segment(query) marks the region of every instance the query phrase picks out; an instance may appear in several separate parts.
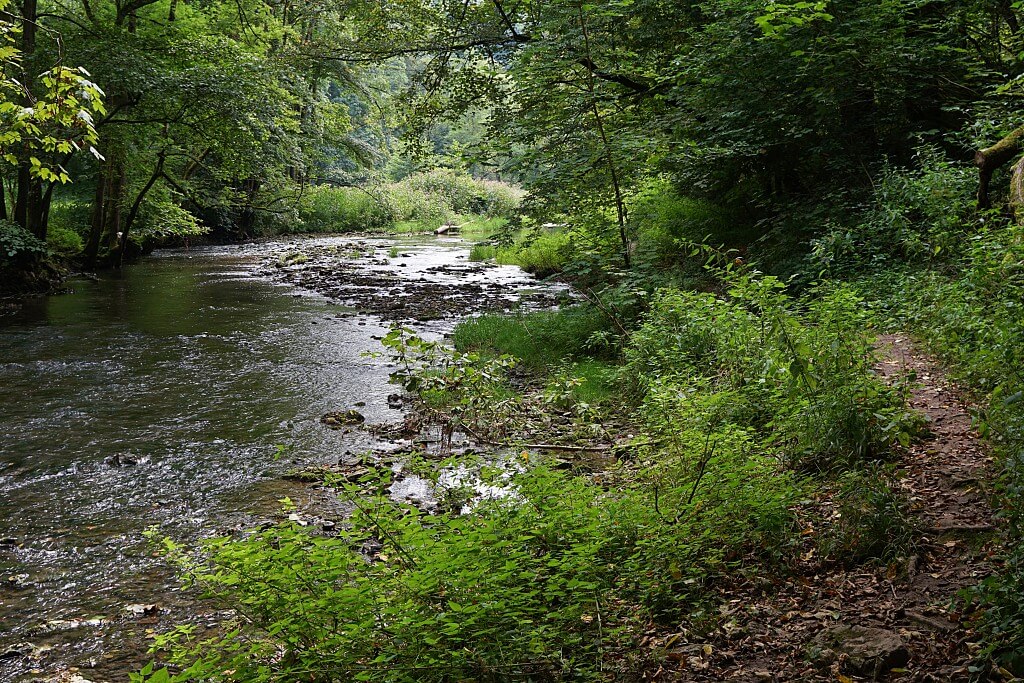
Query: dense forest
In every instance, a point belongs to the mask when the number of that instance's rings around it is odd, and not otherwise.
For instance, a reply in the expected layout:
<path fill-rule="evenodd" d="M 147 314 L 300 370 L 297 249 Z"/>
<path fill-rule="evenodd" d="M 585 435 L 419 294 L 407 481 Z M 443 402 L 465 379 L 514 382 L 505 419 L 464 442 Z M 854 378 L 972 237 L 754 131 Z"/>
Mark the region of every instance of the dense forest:
<path fill-rule="evenodd" d="M 388 498 L 391 467 L 315 475 L 353 506 L 345 524 L 323 535 L 293 521 L 194 547 L 157 537 L 170 563 L 236 614 L 213 634 L 184 623 L 160 635 L 139 681 L 884 680 L 1013 680 L 1024 675 L 1024 232 L 1024 3 L 1007 0 L 696 0 L 0 0 L 0 287 L 14 294 L 43 290 L 72 273 L 122 268 L 155 248 L 311 233 L 429 232 L 444 224 L 462 224 L 476 262 L 510 264 L 571 286 L 577 298 L 559 309 L 465 318 L 444 343 L 399 326 L 383 339 L 419 427 L 476 443 L 477 457 L 409 458 L 444 494 L 444 505 L 426 511 Z M 513 493 L 487 501 L 439 474 L 455 465 Z"/>

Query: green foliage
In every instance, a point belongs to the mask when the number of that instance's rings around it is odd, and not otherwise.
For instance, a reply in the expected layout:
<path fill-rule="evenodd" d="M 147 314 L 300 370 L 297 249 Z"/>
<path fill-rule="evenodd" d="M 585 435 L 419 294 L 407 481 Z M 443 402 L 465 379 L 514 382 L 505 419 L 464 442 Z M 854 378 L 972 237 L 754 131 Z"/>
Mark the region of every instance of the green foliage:
<path fill-rule="evenodd" d="M 51 226 L 47 235 L 47 246 L 50 251 L 60 256 L 67 258 L 74 257 L 80 254 L 83 248 L 83 241 L 80 235 L 76 232 L 67 228 Z"/>
<path fill-rule="evenodd" d="M 683 423 L 695 429 L 714 430 L 719 424 L 733 424 L 755 430 L 784 461 L 793 466 L 823 471 L 885 457 L 894 443 L 908 444 L 916 428 L 914 419 L 905 412 L 903 398 L 873 375 L 874 354 L 864 331 L 867 321 L 859 299 L 848 289 L 841 287 L 816 293 L 815 302 L 803 313 L 778 279 L 754 274 L 726 274 L 727 295 L 666 290 L 658 295 L 644 323 L 632 336 L 626 355 L 634 381 L 647 396 L 646 411 L 656 428 L 668 437 Z"/>
<path fill-rule="evenodd" d="M 768 38 L 780 38 L 787 29 L 795 29 L 819 21 L 830 22 L 835 18 L 824 11 L 829 3 L 825 1 L 785 3 L 772 1 L 767 3 L 766 7 L 767 13 L 756 18 L 755 22 Z"/>
<path fill-rule="evenodd" d="M 637 232 L 636 256 L 638 264 L 651 263 L 661 266 L 673 266 L 682 264 L 688 252 L 684 245 L 699 242 L 737 246 L 745 245 L 757 236 L 736 213 L 706 200 L 678 195 L 670 185 L 664 181 L 650 183 L 631 203 L 630 215 Z"/>
<path fill-rule="evenodd" d="M 508 216 L 513 214 L 518 208 L 522 193 L 512 186 L 495 181 L 477 180 L 466 174 L 447 169 L 436 169 L 431 171 L 414 174 L 398 182 L 399 186 L 425 196 L 434 197 L 456 214 L 473 214 L 489 216 Z"/>
<path fill-rule="evenodd" d="M 569 234 L 565 232 L 551 232 L 539 230 L 528 233 L 524 238 L 510 246 L 497 249 L 495 256 L 498 263 L 519 266 L 524 270 L 539 277 L 546 277 L 560 273 L 572 254 L 573 242 Z"/>
<path fill-rule="evenodd" d="M 202 235 L 209 232 L 209 228 L 201 223 L 193 214 L 181 207 L 174 197 L 168 193 L 154 192 L 147 196 L 142 205 L 139 216 L 139 225 L 132 238 L 141 243 L 147 240 L 174 237 L 188 237 Z"/>
<path fill-rule="evenodd" d="M 910 554 L 918 537 L 908 500 L 898 489 L 898 485 L 892 474 L 884 469 L 876 467 L 863 471 L 848 472 L 841 477 L 834 501 L 836 505 L 832 519 L 825 521 L 826 527 L 818 540 L 821 554 L 833 561 L 852 566 L 868 561 L 885 563 Z"/>
<path fill-rule="evenodd" d="M 661 487 L 656 497 L 649 481 L 637 482 L 610 498 L 599 484 L 542 466 L 496 472 L 497 483 L 514 492 L 508 498 L 477 501 L 472 515 L 416 513 L 383 497 L 361 496 L 351 484 L 343 490 L 356 512 L 336 537 L 319 537 L 291 523 L 239 539 L 209 542 L 205 559 L 197 563 L 178 555 L 195 581 L 238 607 L 240 615 L 220 636 L 199 640 L 189 626 L 159 637 L 158 644 L 186 666 L 169 680 L 289 680 L 315 672 L 316 680 L 441 681 L 513 677 L 600 680 L 612 672 L 636 675 L 646 663 L 637 644 L 643 622 L 653 616 L 670 619 L 705 599 L 705 587 L 721 570 L 747 562 L 750 550 L 783 542 L 790 536 L 788 508 L 798 489 L 767 460 L 749 457 L 735 435 L 722 434 L 723 450 L 699 477 L 681 461 L 651 472 Z M 151 667 L 135 681 L 161 680 Z M 381 549 L 364 556 L 368 543 Z"/>
<path fill-rule="evenodd" d="M 475 262 L 479 262 L 491 260 L 495 258 L 498 249 L 493 244 L 478 243 L 473 246 L 469 255 L 469 260 Z"/>
<path fill-rule="evenodd" d="M 62 199 L 53 201 L 49 210 L 49 230 L 65 230 L 74 232 L 82 237 L 88 234 L 91 215 L 91 203 L 74 199 Z"/>
<path fill-rule="evenodd" d="M 23 74 L 18 77 L 8 74 L 21 64 L 21 53 L 15 45 L 14 37 L 18 31 L 15 22 L 0 19 L 0 158 L 12 165 L 27 163 L 33 177 L 52 182 L 67 183 L 71 177 L 61 164 L 46 160 L 46 154 L 68 157 L 85 147 L 96 157 L 101 157 L 94 146 L 99 140 L 94 117 L 106 113 L 103 101 L 104 93 L 84 68 L 69 68 L 60 62 L 34 79 Z M 10 0 L 0 0 L 0 13 L 4 11 Z M 36 55 L 29 55 L 31 61 Z"/>
<path fill-rule="evenodd" d="M 593 408 L 600 406 L 621 409 L 620 382 L 620 366 L 605 361 L 587 359 L 561 365 L 549 379 L 545 394 L 546 402 L 564 408 L 575 408 L 577 414 L 586 414 Z"/>
<path fill-rule="evenodd" d="M 858 224 L 851 226 L 832 222 L 822 235 L 812 240 L 811 267 L 838 275 L 882 267 L 906 264 L 919 265 L 945 261 L 963 253 L 963 245 L 968 243 L 974 209 L 974 197 L 977 181 L 976 172 L 962 165 L 952 163 L 934 149 L 922 148 L 918 154 L 919 169 L 913 170 L 888 168 L 881 174 L 871 204 L 858 217 Z"/>
<path fill-rule="evenodd" d="M 302 197 L 299 207 L 300 226 L 295 229 L 299 232 L 343 232 L 386 231 L 407 226 L 414 231 L 432 230 L 465 214 L 490 217 L 511 216 L 517 211 L 520 192 L 514 187 L 502 183 L 476 180 L 466 174 L 447 170 L 437 170 L 412 175 L 400 181 L 366 188 L 317 186 L 310 189 Z M 494 226 L 487 221 L 480 221 L 485 226 Z"/>
<path fill-rule="evenodd" d="M 411 329 L 395 327 L 381 341 L 401 369 L 391 377 L 418 397 L 419 412 L 431 423 L 441 425 L 443 447 L 449 446 L 454 432 L 460 429 L 483 437 L 499 435 L 506 427 L 507 418 L 517 410 L 518 398 L 513 392 L 503 391 L 506 381 L 503 371 L 515 365 L 515 360 L 509 355 L 485 356 L 472 352 L 464 353 L 450 349 L 440 342 L 428 341 L 418 336 Z"/>
<path fill-rule="evenodd" d="M 299 208 L 300 223 L 294 227 L 296 232 L 356 232 L 386 229 L 393 222 L 386 206 L 371 193 L 355 188 L 337 188 L 326 186 L 318 186 L 308 190 L 300 201 Z"/>
<path fill-rule="evenodd" d="M 21 227 L 10 221 L 0 220 L 0 260 L 9 263 L 16 263 L 44 256 L 47 251 L 46 244 Z"/>
<path fill-rule="evenodd" d="M 616 348 L 616 340 L 609 337 L 613 327 L 607 317 L 594 307 L 580 305 L 555 311 L 541 311 L 510 316 L 498 315 L 484 315 L 462 321 L 453 331 L 452 342 L 459 351 L 473 350 L 513 356 L 534 369 L 554 365 L 567 360 L 581 360 L 594 355 L 604 356 L 613 355 Z"/>

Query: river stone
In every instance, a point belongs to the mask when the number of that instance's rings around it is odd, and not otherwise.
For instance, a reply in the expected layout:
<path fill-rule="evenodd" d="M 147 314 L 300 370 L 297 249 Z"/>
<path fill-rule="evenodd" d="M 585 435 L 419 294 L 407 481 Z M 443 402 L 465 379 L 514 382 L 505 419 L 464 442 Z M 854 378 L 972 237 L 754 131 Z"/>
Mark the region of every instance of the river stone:
<path fill-rule="evenodd" d="M 7 648 L 0 651 L 0 660 L 7 659 L 23 658 L 31 655 L 34 651 L 35 647 L 32 643 L 26 642 L 9 645 Z"/>
<path fill-rule="evenodd" d="M 365 422 L 365 417 L 359 412 L 353 409 L 348 410 L 333 412 L 325 414 L 321 419 L 321 423 L 332 429 L 339 429 L 345 426 L 359 424 Z"/>
<path fill-rule="evenodd" d="M 153 615 L 158 613 L 158 605 L 154 604 L 129 604 L 124 607 L 124 611 L 130 615 L 135 617 L 139 617 Z"/>
<path fill-rule="evenodd" d="M 113 467 L 134 466 L 139 464 L 139 460 L 136 458 L 129 455 L 117 454 L 109 457 L 104 460 L 105 464 Z"/>
<path fill-rule="evenodd" d="M 847 668 L 854 674 L 870 677 L 876 680 L 892 669 L 906 666 L 910 658 L 910 653 L 900 636 L 894 632 L 883 629 L 858 626 L 838 625 L 828 629 L 815 638 L 811 648 L 811 659 L 820 664 L 826 665 L 840 658 L 844 658 Z"/>
<path fill-rule="evenodd" d="M 13 590 L 24 590 L 32 587 L 33 583 L 29 574 L 24 573 L 3 576 L 0 580 L 0 586 Z"/>

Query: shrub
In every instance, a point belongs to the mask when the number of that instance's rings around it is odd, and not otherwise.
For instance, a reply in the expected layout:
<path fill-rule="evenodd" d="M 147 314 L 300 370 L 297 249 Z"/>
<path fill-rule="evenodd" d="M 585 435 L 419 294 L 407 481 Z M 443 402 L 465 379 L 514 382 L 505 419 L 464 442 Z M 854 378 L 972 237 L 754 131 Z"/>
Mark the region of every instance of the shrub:
<path fill-rule="evenodd" d="M 10 221 L 0 220 L 0 261 L 6 261 L 8 265 L 43 256 L 47 253 L 46 244 L 21 227 Z"/>
<path fill-rule="evenodd" d="M 304 678 L 314 670 L 319 680 L 422 681 L 537 679 L 605 680 L 608 675 L 636 675 L 646 663 L 637 642 L 650 618 L 671 621 L 705 599 L 705 587 L 726 569 L 755 559 L 751 549 L 784 545 L 792 538 L 789 509 L 799 490 L 766 459 L 749 456 L 742 435 L 723 433 L 717 457 L 699 472 L 690 465 L 701 453 L 703 437 L 679 452 L 684 457 L 610 497 L 602 485 L 542 466 L 494 471 L 490 478 L 512 494 L 506 498 L 478 500 L 472 515 L 417 513 L 384 497 L 360 494 L 353 484 L 343 486 L 343 495 L 354 504 L 354 515 L 336 536 L 323 538 L 291 522 L 241 539 L 220 539 L 207 544 L 208 559 L 195 563 L 165 540 L 166 547 L 207 591 L 237 606 L 239 617 L 226 625 L 224 635 L 194 640 L 192 626 L 182 626 L 156 641 L 186 668 L 171 676 L 150 666 L 132 680 L 243 680 L 253 682 Z M 371 490 L 386 486 L 386 474 L 374 473 L 362 485 Z"/>
<path fill-rule="evenodd" d="M 51 225 L 48 230 L 47 237 L 47 245 L 50 250 L 60 256 L 65 257 L 71 257 L 76 256 L 81 253 L 84 247 L 82 237 L 75 231 L 62 227 Z"/>
<path fill-rule="evenodd" d="M 168 192 L 152 192 L 143 203 L 139 214 L 138 225 L 131 234 L 132 240 L 141 243 L 150 240 L 173 237 L 188 237 L 206 234 L 210 229 L 201 223 L 192 213 L 182 207 Z"/>
<path fill-rule="evenodd" d="M 433 193 L 424 191 L 424 187 L 416 185 L 410 182 L 404 181 L 387 187 L 387 196 L 394 219 L 398 221 L 411 221 L 432 229 L 446 222 L 455 216 L 456 212 L 449 198 L 440 193 Z"/>
<path fill-rule="evenodd" d="M 298 232 L 353 232 L 390 230 L 401 224 L 417 230 L 433 229 L 462 214 L 474 214 L 492 216 L 512 216 L 517 209 L 521 191 L 511 186 L 493 181 L 479 181 L 463 173 L 443 169 L 412 175 L 396 183 L 387 183 L 367 188 L 318 186 L 310 188 L 300 201 Z"/>
<path fill-rule="evenodd" d="M 974 209 L 974 194 L 977 182 L 976 173 L 961 164 L 950 163 L 939 151 L 924 147 L 918 154 L 920 169 L 916 171 L 894 168 L 884 171 L 878 181 L 872 203 L 854 225 L 831 220 L 823 234 L 812 241 L 810 261 L 816 272 L 825 269 L 838 273 L 870 267 L 908 263 L 925 263 L 936 258 L 945 259 L 961 252 Z"/>
<path fill-rule="evenodd" d="M 318 186 L 309 189 L 300 202 L 299 213 L 300 225 L 297 232 L 356 232 L 370 230 L 384 230 L 393 223 L 391 200 L 387 197 L 376 197 L 372 194 L 355 188 L 343 188 L 324 186 Z"/>
<path fill-rule="evenodd" d="M 431 198 L 434 202 L 456 213 L 484 213 L 481 188 L 476 180 L 467 174 L 448 169 L 433 169 L 433 170 L 416 173 L 398 182 L 396 186 L 406 191 Z"/>
<path fill-rule="evenodd" d="M 522 203 L 524 192 L 518 187 L 502 182 L 490 180 L 477 181 L 480 192 L 480 203 L 478 212 L 490 217 L 512 217 L 517 213 Z"/>
<path fill-rule="evenodd" d="M 478 243 L 473 246 L 470 252 L 469 259 L 471 261 L 478 262 L 491 260 L 495 258 L 497 250 L 495 246 L 490 244 Z"/>
<path fill-rule="evenodd" d="M 496 261 L 501 264 L 516 265 L 528 272 L 540 277 L 547 277 L 561 272 L 571 255 L 573 246 L 570 236 L 563 232 L 540 232 L 527 236 L 526 239 L 510 247 L 500 248 L 496 254 Z"/>
<path fill-rule="evenodd" d="M 91 214 L 92 208 L 89 202 L 73 200 L 55 200 L 49 209 L 48 235 L 56 229 L 74 232 L 84 239 L 87 235 L 91 224 Z"/>
<path fill-rule="evenodd" d="M 686 252 L 681 243 L 708 241 L 712 243 L 733 246 L 746 245 L 758 235 L 754 231 L 744 228 L 743 222 L 732 212 L 707 200 L 681 196 L 665 181 L 653 181 L 634 200 L 630 213 L 631 219 L 636 228 L 637 238 L 636 256 L 638 261 L 646 261 L 666 265 L 677 263 Z"/>
<path fill-rule="evenodd" d="M 850 566 L 869 561 L 888 562 L 911 553 L 917 537 L 916 529 L 907 499 L 900 493 L 890 472 L 878 467 L 846 473 L 840 480 L 840 485 L 835 497 L 835 518 L 826 521 L 826 528 L 819 540 L 821 554 L 834 561 Z"/>
<path fill-rule="evenodd" d="M 804 314 L 777 279 L 753 274 L 725 274 L 729 287 L 726 295 L 667 290 L 654 300 L 650 314 L 632 337 L 627 353 L 630 374 L 641 391 L 648 393 L 647 412 L 655 428 L 670 432 L 678 423 L 708 431 L 728 422 L 759 431 L 793 467 L 826 470 L 884 457 L 895 443 L 908 443 L 918 424 L 905 410 L 902 397 L 874 376 L 870 340 L 863 335 L 864 317 L 856 295 L 846 289 L 819 292 L 816 303 Z"/>

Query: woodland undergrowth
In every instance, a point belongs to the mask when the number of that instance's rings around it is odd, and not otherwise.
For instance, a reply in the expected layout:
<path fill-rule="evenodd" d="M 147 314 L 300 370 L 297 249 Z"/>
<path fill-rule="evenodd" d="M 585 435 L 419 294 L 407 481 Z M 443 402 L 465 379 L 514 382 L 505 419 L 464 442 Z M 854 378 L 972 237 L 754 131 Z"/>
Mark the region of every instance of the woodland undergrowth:
<path fill-rule="evenodd" d="M 397 681 L 499 680 L 628 680 L 650 670 L 661 655 L 637 644 L 647 628 L 713 629 L 717 587 L 739 576 L 784 572 L 802 546 L 800 516 L 814 513 L 808 503 L 821 490 L 867 486 L 876 492 L 862 512 L 872 522 L 854 530 L 822 523 L 819 551 L 838 562 L 853 555 L 864 561 L 884 561 L 907 551 L 911 535 L 890 533 L 907 522 L 892 512 L 895 493 L 887 479 L 869 474 L 912 437 L 918 421 L 906 410 L 904 393 L 878 379 L 862 301 L 847 287 L 824 287 L 807 298 L 793 298 L 780 281 L 747 268 L 715 268 L 719 293 L 659 290 L 629 330 L 590 306 L 506 319 L 502 334 L 473 334 L 474 324 L 501 328 L 502 323 L 470 321 L 455 336 L 455 348 L 396 329 L 384 342 L 402 367 L 397 379 L 416 397 L 416 411 L 447 429 L 505 444 L 483 460 L 420 464 L 418 471 L 439 473 L 447 466 L 467 466 L 502 495 L 479 498 L 466 491 L 460 504 L 422 510 L 387 497 L 390 469 L 373 469 L 359 482 L 330 481 L 355 510 L 343 529 L 328 536 L 290 522 L 244 536 L 209 541 L 198 554 L 163 538 L 164 550 L 207 595 L 233 607 L 236 616 L 214 637 L 186 624 L 157 638 L 158 660 L 134 680 L 340 680 Z M 539 438 L 516 430 L 544 410 L 575 414 L 584 423 L 632 411 L 628 434 L 614 435 L 616 462 L 601 468 L 575 466 L 524 445 Z M 527 389 L 517 365 L 531 367 Z M 591 381 L 604 389 L 581 391 Z"/>

